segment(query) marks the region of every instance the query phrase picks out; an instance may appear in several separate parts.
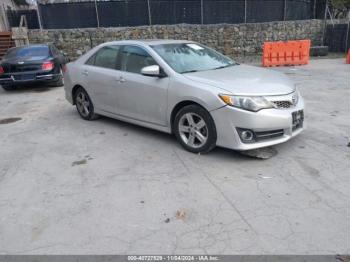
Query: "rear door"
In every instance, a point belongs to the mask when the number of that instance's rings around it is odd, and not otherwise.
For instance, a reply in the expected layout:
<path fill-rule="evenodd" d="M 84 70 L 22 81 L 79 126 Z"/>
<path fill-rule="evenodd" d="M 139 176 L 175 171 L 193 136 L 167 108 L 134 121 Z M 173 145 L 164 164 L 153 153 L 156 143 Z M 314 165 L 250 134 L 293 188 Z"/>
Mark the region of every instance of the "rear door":
<path fill-rule="evenodd" d="M 167 98 L 167 91 L 169 83 L 169 77 L 160 77 L 145 76 L 141 74 L 141 69 L 144 67 L 157 64 L 151 55 L 142 47 L 134 45 L 124 45 L 120 51 L 121 71 L 120 85 L 118 87 L 117 97 L 118 101 L 118 113 L 133 119 L 165 126 L 166 124 Z"/>
<path fill-rule="evenodd" d="M 81 73 L 85 83 L 85 87 L 87 90 L 90 97 L 94 104 L 96 109 L 104 111 L 110 113 L 117 113 L 117 89 L 119 84 L 120 72 L 118 70 L 120 66 L 118 62 L 118 58 L 120 46 L 116 45 L 111 45 L 103 47 L 97 51 L 94 55 L 89 58 L 85 64 L 81 68 Z"/>

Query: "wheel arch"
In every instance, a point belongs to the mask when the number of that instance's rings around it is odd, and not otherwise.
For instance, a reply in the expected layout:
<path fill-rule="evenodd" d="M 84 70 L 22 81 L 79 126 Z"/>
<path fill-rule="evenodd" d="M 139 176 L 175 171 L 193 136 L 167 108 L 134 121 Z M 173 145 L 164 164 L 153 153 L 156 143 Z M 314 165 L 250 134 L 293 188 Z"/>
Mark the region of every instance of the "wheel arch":
<path fill-rule="evenodd" d="M 209 110 L 206 107 L 199 103 L 195 101 L 191 100 L 183 100 L 185 101 L 178 102 L 173 108 L 170 115 L 170 119 L 171 133 L 175 133 L 173 131 L 175 118 L 178 112 L 184 107 L 190 105 L 197 105 L 204 109 L 210 114 Z"/>
<path fill-rule="evenodd" d="M 74 106 L 76 102 L 75 99 L 75 95 L 78 89 L 81 88 L 85 90 L 86 91 L 83 86 L 82 86 L 78 84 L 76 84 L 72 89 L 72 98 L 73 104 Z"/>

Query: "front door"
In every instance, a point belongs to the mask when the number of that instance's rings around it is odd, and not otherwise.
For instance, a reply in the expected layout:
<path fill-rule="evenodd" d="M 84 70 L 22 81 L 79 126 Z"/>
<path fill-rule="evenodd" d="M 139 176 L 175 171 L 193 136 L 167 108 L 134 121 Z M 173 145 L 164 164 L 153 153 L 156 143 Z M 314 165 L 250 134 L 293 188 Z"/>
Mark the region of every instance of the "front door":
<path fill-rule="evenodd" d="M 121 67 L 121 76 L 119 80 L 118 92 L 117 96 L 118 102 L 118 113 L 124 116 L 134 119 L 165 126 L 166 124 L 167 100 L 167 91 L 169 83 L 169 77 L 159 77 L 145 76 L 141 74 L 141 69 L 144 67 L 157 64 L 155 60 L 150 56 L 146 50 L 138 46 L 128 45 L 123 47 L 120 51 Z"/>

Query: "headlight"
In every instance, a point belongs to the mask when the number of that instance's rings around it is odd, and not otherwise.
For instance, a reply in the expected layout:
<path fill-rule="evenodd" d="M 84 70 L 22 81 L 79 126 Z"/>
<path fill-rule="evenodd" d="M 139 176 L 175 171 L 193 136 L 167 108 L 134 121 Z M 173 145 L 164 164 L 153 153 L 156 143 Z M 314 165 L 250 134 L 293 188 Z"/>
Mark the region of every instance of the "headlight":
<path fill-rule="evenodd" d="M 292 94 L 292 101 L 293 105 L 297 105 L 298 103 L 300 94 L 298 89 L 296 88 L 295 92 Z"/>
<path fill-rule="evenodd" d="M 231 106 L 236 107 L 247 110 L 256 112 L 262 109 L 274 108 L 273 104 L 263 97 L 261 96 L 252 97 L 246 96 L 238 96 L 224 95 L 220 94 L 219 96 L 226 104 Z"/>

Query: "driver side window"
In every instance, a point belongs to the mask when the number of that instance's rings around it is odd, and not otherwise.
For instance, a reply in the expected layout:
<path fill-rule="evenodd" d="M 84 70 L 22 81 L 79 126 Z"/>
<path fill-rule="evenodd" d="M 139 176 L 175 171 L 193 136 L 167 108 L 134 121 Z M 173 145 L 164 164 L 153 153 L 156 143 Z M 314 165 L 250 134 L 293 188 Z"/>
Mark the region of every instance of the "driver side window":
<path fill-rule="evenodd" d="M 139 47 L 135 46 L 125 46 L 122 48 L 121 55 L 121 64 L 122 62 L 121 69 L 123 71 L 130 72 L 134 73 L 141 74 L 141 69 L 147 66 L 156 65 L 157 65 L 156 61 L 143 49 Z"/>

